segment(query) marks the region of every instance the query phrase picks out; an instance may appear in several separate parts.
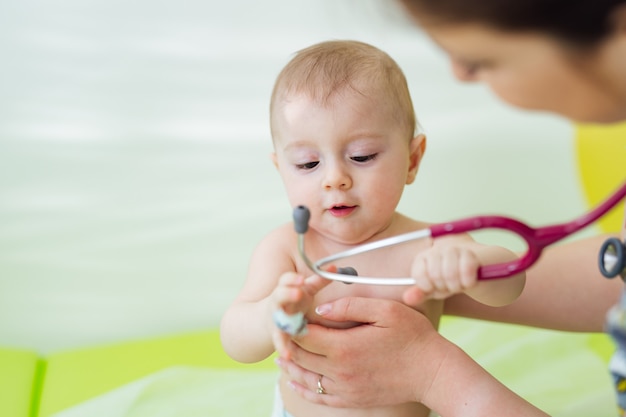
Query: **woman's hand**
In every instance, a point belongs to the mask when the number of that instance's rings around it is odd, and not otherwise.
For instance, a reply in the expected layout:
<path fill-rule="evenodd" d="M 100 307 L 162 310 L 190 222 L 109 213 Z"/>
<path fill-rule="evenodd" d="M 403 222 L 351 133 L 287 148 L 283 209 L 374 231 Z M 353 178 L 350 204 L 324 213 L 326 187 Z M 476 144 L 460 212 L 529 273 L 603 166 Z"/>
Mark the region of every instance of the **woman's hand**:
<path fill-rule="evenodd" d="M 318 307 L 317 311 L 327 319 L 339 321 L 358 321 L 365 324 L 348 329 L 332 329 L 311 325 L 307 335 L 296 339 L 288 347 L 292 353 L 291 359 L 278 358 L 278 364 L 290 379 L 289 385 L 304 398 L 312 402 L 337 407 L 356 407 L 361 408 L 383 406 L 408 402 L 421 402 L 443 417 L 482 417 L 491 415 L 523 417 L 546 417 L 547 415 L 511 391 L 494 378 L 460 349 L 439 335 L 425 316 L 401 303 L 389 300 L 361 298 L 345 298 Z M 318 380 L 322 384 L 325 394 L 317 394 Z"/>
<path fill-rule="evenodd" d="M 288 347 L 290 360 L 283 358 L 278 360 L 279 365 L 289 375 L 291 387 L 309 401 L 336 407 L 373 407 L 421 400 L 437 372 L 438 365 L 445 355 L 445 351 L 434 346 L 445 342 L 424 315 L 397 301 L 362 298 L 344 298 L 331 303 L 320 306 L 315 310 L 327 320 L 360 322 L 364 324 L 348 329 L 333 329 L 310 324 L 308 334 L 292 341 Z M 317 384 L 321 374 L 326 395 L 317 394 Z"/>

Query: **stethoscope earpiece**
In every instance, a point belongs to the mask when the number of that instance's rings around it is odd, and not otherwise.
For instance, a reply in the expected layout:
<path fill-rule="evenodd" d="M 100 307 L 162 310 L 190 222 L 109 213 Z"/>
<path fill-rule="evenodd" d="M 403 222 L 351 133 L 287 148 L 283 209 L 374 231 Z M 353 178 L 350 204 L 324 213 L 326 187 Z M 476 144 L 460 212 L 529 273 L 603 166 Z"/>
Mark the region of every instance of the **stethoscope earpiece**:
<path fill-rule="evenodd" d="M 598 262 L 599 268 L 603 276 L 610 279 L 619 275 L 626 280 L 626 242 L 622 242 L 617 238 L 613 237 L 606 240 L 601 246 L 598 257 Z"/>
<path fill-rule="evenodd" d="M 303 234 L 307 232 L 310 218 L 310 212 L 308 208 L 302 205 L 300 205 L 293 209 L 293 214 L 294 226 L 297 234 Z"/>
<path fill-rule="evenodd" d="M 294 208 L 293 213 L 294 226 L 297 234 L 299 235 L 299 242 L 300 252 L 305 262 L 310 269 L 322 276 L 327 276 L 319 268 L 319 267 L 309 260 L 304 251 L 304 244 L 303 235 L 307 232 L 310 218 L 310 211 L 306 206 L 300 205 Z M 358 276 L 356 269 L 349 266 L 337 268 L 337 274 L 356 277 Z M 346 284 L 351 284 L 354 282 L 348 281 L 342 281 Z"/>

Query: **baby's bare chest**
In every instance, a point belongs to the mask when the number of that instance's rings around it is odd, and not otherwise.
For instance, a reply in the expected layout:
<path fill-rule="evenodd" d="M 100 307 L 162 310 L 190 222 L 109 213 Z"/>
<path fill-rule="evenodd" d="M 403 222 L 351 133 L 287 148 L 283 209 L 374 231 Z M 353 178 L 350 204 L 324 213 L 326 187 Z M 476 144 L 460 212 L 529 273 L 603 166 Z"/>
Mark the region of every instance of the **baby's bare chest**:
<path fill-rule="evenodd" d="M 412 263 L 416 254 L 421 248 L 414 245 L 407 245 L 407 247 L 396 247 L 363 254 L 342 260 L 335 265 L 341 267 L 349 266 L 354 268 L 360 276 L 388 278 L 403 278 L 410 277 Z M 315 306 L 347 297 L 360 297 L 386 299 L 402 302 L 402 295 L 408 286 L 388 285 L 347 284 L 339 281 L 334 281 L 318 293 L 315 298 L 312 311 L 308 312 L 307 316 L 310 322 L 322 324 L 329 327 L 352 327 L 358 323 L 337 323 L 324 320 L 314 312 Z M 441 301 L 429 301 L 415 308 L 429 317 L 434 324 L 438 323 Z M 306 275 L 311 274 L 309 270 L 302 272 Z"/>

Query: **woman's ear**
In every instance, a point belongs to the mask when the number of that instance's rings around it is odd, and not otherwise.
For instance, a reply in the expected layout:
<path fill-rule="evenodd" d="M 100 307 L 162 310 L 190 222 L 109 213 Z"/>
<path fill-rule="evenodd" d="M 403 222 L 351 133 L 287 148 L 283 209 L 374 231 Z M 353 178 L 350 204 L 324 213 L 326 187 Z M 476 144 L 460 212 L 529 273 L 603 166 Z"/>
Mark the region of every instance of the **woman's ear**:
<path fill-rule="evenodd" d="M 426 136 L 422 134 L 417 134 L 411 141 L 409 147 L 410 154 L 409 155 L 410 160 L 409 169 L 407 175 L 406 184 L 412 184 L 415 180 L 419 165 L 424 154 L 426 149 Z"/>

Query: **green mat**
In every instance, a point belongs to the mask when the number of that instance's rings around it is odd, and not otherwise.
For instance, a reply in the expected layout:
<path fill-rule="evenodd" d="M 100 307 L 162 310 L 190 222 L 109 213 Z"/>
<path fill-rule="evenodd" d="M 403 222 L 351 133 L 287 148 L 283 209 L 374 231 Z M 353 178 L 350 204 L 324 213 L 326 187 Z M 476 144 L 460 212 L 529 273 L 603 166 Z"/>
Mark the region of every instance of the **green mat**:
<path fill-rule="evenodd" d="M 494 375 L 514 391 L 553 416 L 571 417 L 608 416 L 616 416 L 616 406 L 611 379 L 607 369 L 608 360 L 614 349 L 611 339 L 605 334 L 570 333 L 465 319 L 445 319 L 442 323 L 442 333 L 461 347 Z"/>
<path fill-rule="evenodd" d="M 217 416 L 221 417 L 240 416 L 270 416 L 274 391 L 278 374 L 276 370 L 269 371 L 251 370 L 175 367 L 161 371 L 54 415 L 53 417 L 197 417 Z"/>
<path fill-rule="evenodd" d="M 5 416 L 26 417 L 30 416 L 33 398 L 38 396 L 37 392 L 39 383 L 38 375 L 40 362 L 37 354 L 32 352 L 0 348 L 0 416 Z"/>
<path fill-rule="evenodd" d="M 277 376 L 277 369 L 271 359 L 255 365 L 245 365 L 234 362 L 222 351 L 217 330 L 213 330 L 56 353 L 42 359 L 32 352 L 0 349 L 0 416 L 23 417 L 186 417 L 205 416 L 236 417 L 243 415 L 269 415 Z M 607 336 L 600 334 L 573 334 L 454 318 L 445 318 L 442 323 L 442 333 L 463 348 L 494 375 L 515 391 L 553 416 L 573 417 L 615 415 L 612 386 L 606 368 L 613 347 Z"/>
<path fill-rule="evenodd" d="M 195 367 L 202 369 L 237 371 L 245 368 L 245 372 L 269 370 L 276 373 L 276 367 L 271 359 L 254 365 L 242 365 L 230 359 L 221 348 L 217 330 L 213 330 L 109 345 L 57 353 L 41 358 L 34 352 L 7 349 L 0 349 L 0 417 L 45 417 L 162 370 L 179 366 Z"/>

